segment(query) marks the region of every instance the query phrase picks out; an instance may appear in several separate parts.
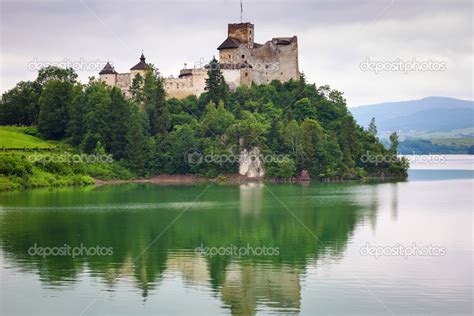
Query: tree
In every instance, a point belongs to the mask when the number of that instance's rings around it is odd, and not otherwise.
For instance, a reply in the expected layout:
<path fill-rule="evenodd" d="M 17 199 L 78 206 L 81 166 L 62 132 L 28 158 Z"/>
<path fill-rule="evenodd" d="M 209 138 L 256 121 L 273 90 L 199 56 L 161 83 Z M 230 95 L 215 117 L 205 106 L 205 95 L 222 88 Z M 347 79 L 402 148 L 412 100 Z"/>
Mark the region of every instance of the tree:
<path fill-rule="evenodd" d="M 228 93 L 228 87 L 225 81 L 222 71 L 221 71 L 219 63 L 214 56 L 209 64 L 209 68 L 207 73 L 208 77 L 205 82 L 205 90 L 207 90 L 207 101 L 211 101 L 217 105 L 220 100 L 226 101 Z"/>
<path fill-rule="evenodd" d="M 302 167 L 308 170 L 312 176 L 318 177 L 326 171 L 327 159 L 327 154 L 325 150 L 326 145 L 324 131 L 318 122 L 312 119 L 305 119 L 301 126 L 302 144 L 303 152 Z"/>
<path fill-rule="evenodd" d="M 294 103 L 292 110 L 293 116 L 297 121 L 301 122 L 306 118 L 316 119 L 316 109 L 313 103 L 307 98 L 302 98 Z"/>
<path fill-rule="evenodd" d="M 51 80 L 55 80 L 72 83 L 76 82 L 78 76 L 75 72 L 73 68 L 69 67 L 70 68 L 62 68 L 55 66 L 47 66 L 39 70 L 38 75 L 36 81 L 39 85 L 43 87 L 47 82 Z"/>
<path fill-rule="evenodd" d="M 375 117 L 372 117 L 372 118 L 369 125 L 368 130 L 369 134 L 375 137 L 377 134 L 377 128 L 375 122 Z"/>
<path fill-rule="evenodd" d="M 4 93 L 1 98 L 0 105 L 0 124 L 9 125 L 31 125 L 37 123 L 39 111 L 39 106 L 38 104 L 40 93 L 39 85 L 34 82 L 28 81 L 21 81 L 12 89 Z"/>
<path fill-rule="evenodd" d="M 144 79 L 139 72 L 138 74 L 136 74 L 132 81 L 130 89 L 130 92 L 134 101 L 138 104 L 142 104 L 144 100 L 143 89 L 143 85 Z"/>
<path fill-rule="evenodd" d="M 159 134 L 162 138 L 170 127 L 170 117 L 165 98 L 165 92 L 162 78 L 160 78 L 159 73 L 152 65 L 147 65 L 149 66 L 145 73 L 142 92 L 144 109 L 147 114 L 149 123 L 149 134 L 153 136 Z"/>
<path fill-rule="evenodd" d="M 296 165 L 293 159 L 289 158 L 285 158 L 280 161 L 273 161 L 265 165 L 266 176 L 272 178 L 280 178 L 286 180 L 290 179 L 290 178 L 296 174 Z"/>
<path fill-rule="evenodd" d="M 73 99 L 74 99 L 74 95 L 73 84 L 69 82 L 63 82 L 56 80 L 52 80 L 47 82 L 39 99 L 40 109 L 38 120 L 38 130 L 46 139 L 61 139 L 65 136 L 69 120 L 69 109 Z"/>
<path fill-rule="evenodd" d="M 390 138 L 390 147 L 389 151 L 392 155 L 396 155 L 398 152 L 398 147 L 399 143 L 398 136 L 396 132 L 394 132 L 390 135 L 389 140 Z"/>
<path fill-rule="evenodd" d="M 216 108 L 215 104 L 213 102 L 209 102 L 206 108 L 206 111 L 202 121 L 203 129 L 203 134 L 207 136 L 213 136 L 222 135 L 229 126 L 234 122 L 234 115 L 225 109 L 223 101 L 221 100 Z"/>
<path fill-rule="evenodd" d="M 302 146 L 302 133 L 300 128 L 296 120 L 292 120 L 283 130 L 283 139 L 285 144 L 289 150 L 292 156 L 295 161 L 299 161 L 303 149 Z"/>
<path fill-rule="evenodd" d="M 198 155 L 196 151 L 198 147 L 194 129 L 188 125 L 182 125 L 177 127 L 170 134 L 171 149 L 170 150 L 170 163 L 173 173 L 189 173 L 198 161 L 193 160 L 193 158 L 201 158 L 188 155 Z"/>
<path fill-rule="evenodd" d="M 83 85 L 78 85 L 75 87 L 78 91 L 75 96 L 71 103 L 69 111 L 69 119 L 68 126 L 66 131 L 66 135 L 69 139 L 70 143 L 75 146 L 79 146 L 81 144 L 84 135 L 86 131 L 85 122 L 85 116 L 86 108 L 83 90 Z"/>
<path fill-rule="evenodd" d="M 144 133 L 143 122 L 139 110 L 137 106 L 132 106 L 130 115 L 127 122 L 126 144 L 124 152 L 124 156 L 127 160 L 130 168 L 140 175 L 144 175 L 146 173 L 145 166 L 145 161 L 146 157 L 145 153 L 146 143 L 146 138 Z"/>
<path fill-rule="evenodd" d="M 90 153 L 93 153 L 98 141 L 106 148 L 108 147 L 107 137 L 110 133 L 110 122 L 109 118 L 111 106 L 110 88 L 103 83 L 94 81 L 90 83 L 85 89 L 84 98 L 84 108 L 85 112 L 84 119 L 85 133 L 81 143 L 81 146 L 83 150 Z"/>
<path fill-rule="evenodd" d="M 106 131 L 106 145 L 107 151 L 113 155 L 115 159 L 122 159 L 125 155 L 124 151 L 127 143 L 126 137 L 127 131 L 127 120 L 130 116 L 131 107 L 133 106 L 130 101 L 126 100 L 122 92 L 119 88 L 114 87 L 110 92 L 110 97 L 111 101 L 109 105 L 108 114 L 108 123 L 109 127 Z"/>

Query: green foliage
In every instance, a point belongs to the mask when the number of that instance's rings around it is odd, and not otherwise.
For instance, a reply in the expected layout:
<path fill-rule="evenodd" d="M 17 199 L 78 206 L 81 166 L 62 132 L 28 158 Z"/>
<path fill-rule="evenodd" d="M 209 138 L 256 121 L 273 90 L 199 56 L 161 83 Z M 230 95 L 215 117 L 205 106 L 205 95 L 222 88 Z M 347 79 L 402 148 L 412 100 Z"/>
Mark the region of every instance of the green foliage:
<path fill-rule="evenodd" d="M 53 80 L 64 82 L 75 83 L 78 76 L 75 72 L 73 68 L 69 67 L 70 68 L 62 68 L 55 66 L 48 66 L 39 70 L 38 75 L 36 81 L 40 86 L 44 86 L 48 81 Z"/>
<path fill-rule="evenodd" d="M 5 155 L 0 155 L 0 174 L 10 176 L 25 177 L 32 174 L 32 164 L 27 161 L 25 156 Z"/>
<path fill-rule="evenodd" d="M 71 83 L 54 80 L 49 80 L 46 84 L 41 94 L 39 101 L 40 110 L 38 120 L 38 131 L 47 139 L 61 139 L 65 137 L 67 128 L 69 121 L 69 109 L 75 97 L 75 93 L 78 92 Z"/>
<path fill-rule="evenodd" d="M 227 99 L 228 91 L 228 87 L 226 83 L 218 62 L 214 56 L 209 65 L 208 73 L 207 71 L 208 76 L 206 79 L 206 84 L 205 89 L 207 90 L 207 94 L 206 99 L 214 103 L 214 104 L 218 104 L 219 101 Z"/>
<path fill-rule="evenodd" d="M 184 99 L 165 99 L 163 81 L 158 72 L 151 64 L 143 76 L 137 75 L 132 82 L 130 98 L 125 97 L 120 89 L 110 87 L 96 80 L 91 80 L 85 87 L 77 83 L 74 74 L 68 70 L 48 69 L 41 72 L 35 84 L 25 83 L 6 93 L 2 99 L 0 110 L 0 118 L 10 122 L 12 117 L 20 117 L 15 123 L 34 122 L 35 92 L 38 91 L 39 107 L 38 130 L 45 138 L 63 140 L 88 153 L 112 154 L 120 169 L 112 170 L 108 166 L 101 172 L 102 165 L 95 166 L 88 164 L 80 173 L 106 178 L 155 175 L 161 173 L 190 173 L 214 177 L 220 175 L 238 172 L 238 161 L 221 157 L 238 156 L 244 148 L 249 150 L 257 146 L 262 152 L 290 157 L 286 162 L 268 163 L 264 166 L 270 178 L 288 179 L 304 170 L 308 171 L 313 179 L 355 179 L 371 175 L 405 176 L 407 167 L 405 162 L 396 158 L 391 161 L 377 164 L 363 158 L 365 154 L 376 155 L 396 155 L 399 139 L 393 135 L 391 150 L 386 150 L 376 137 L 375 120 L 367 131 L 358 125 L 347 109 L 343 94 L 326 86 L 317 87 L 302 80 L 290 80 L 286 82 L 273 81 L 266 85 L 239 86 L 234 92 L 229 92 L 218 63 L 214 58 L 209 68 L 205 92 L 199 98 L 191 96 Z M 75 170 L 73 166 L 51 165 L 34 165 L 34 169 L 50 174 L 68 176 Z M 218 161 L 190 162 L 186 156 L 194 151 L 198 152 L 204 157 L 217 157 Z"/>
<path fill-rule="evenodd" d="M 377 134 L 377 129 L 375 121 L 375 119 L 373 116 L 372 118 L 369 125 L 368 130 L 369 134 L 375 137 Z"/>
<path fill-rule="evenodd" d="M 216 136 L 224 134 L 225 130 L 235 121 L 233 114 L 225 109 L 223 101 L 220 101 L 216 109 L 215 103 L 209 102 L 206 108 L 202 123 L 203 129 L 203 134 L 207 136 Z"/>
<path fill-rule="evenodd" d="M 132 107 L 130 116 L 128 117 L 126 139 L 126 144 L 124 154 L 130 168 L 138 174 L 142 175 L 146 173 L 145 166 L 145 157 L 146 141 L 146 137 L 144 133 L 143 121 L 139 111 L 137 107 Z"/>
<path fill-rule="evenodd" d="M 6 190 L 32 188 L 39 187 L 59 186 L 80 185 L 89 185 L 94 184 L 94 180 L 87 176 L 84 171 L 84 167 L 82 163 L 75 163 L 62 161 L 56 158 L 52 160 L 44 160 L 32 162 L 30 153 L 21 154 L 14 152 L 15 153 L 0 154 L 0 191 Z"/>
<path fill-rule="evenodd" d="M 390 142 L 390 147 L 389 152 L 394 155 L 396 155 L 398 152 L 398 147 L 399 143 L 398 136 L 396 132 L 393 132 L 390 136 L 389 138 Z"/>
<path fill-rule="evenodd" d="M 36 82 L 26 81 L 21 81 L 14 88 L 8 91 L 3 94 L 0 103 L 0 124 L 5 125 L 28 125 L 35 124 L 38 118 L 39 108 L 38 102 L 40 93 L 40 88 Z"/>
<path fill-rule="evenodd" d="M 165 98 L 165 91 L 163 87 L 163 80 L 160 78 L 157 70 L 156 70 L 151 66 L 146 70 L 143 82 L 143 86 L 138 95 L 142 95 L 143 100 L 142 104 L 148 117 L 149 133 L 152 137 L 158 134 L 162 136 L 170 129 L 170 120 L 168 107 Z"/>
<path fill-rule="evenodd" d="M 275 178 L 279 179 L 288 180 L 292 177 L 296 175 L 296 165 L 294 160 L 290 158 L 283 159 L 270 162 L 265 165 L 266 177 L 271 178 Z"/>

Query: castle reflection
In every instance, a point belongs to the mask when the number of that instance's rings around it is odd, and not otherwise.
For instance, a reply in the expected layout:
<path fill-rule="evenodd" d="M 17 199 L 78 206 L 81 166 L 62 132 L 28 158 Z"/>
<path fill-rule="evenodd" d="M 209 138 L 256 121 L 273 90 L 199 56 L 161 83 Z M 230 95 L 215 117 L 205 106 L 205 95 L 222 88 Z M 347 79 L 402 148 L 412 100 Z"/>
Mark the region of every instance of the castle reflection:
<path fill-rule="evenodd" d="M 213 186 L 196 202 L 187 202 L 189 209 L 176 219 L 181 210 L 175 203 L 191 200 L 202 191 L 202 186 L 174 187 L 163 187 L 147 185 L 130 185 L 114 187 L 102 187 L 91 190 L 75 190 L 58 192 L 34 191 L 16 198 L 14 192 L 2 201 L 3 210 L 0 214 L 0 243 L 3 259 L 16 267 L 38 275 L 41 281 L 49 286 L 60 286 L 84 280 L 84 272 L 99 278 L 111 289 L 118 287 L 117 278 L 132 278 L 143 299 L 157 294 L 161 281 L 170 275 L 179 275 L 186 287 L 203 286 L 212 290 L 233 314 L 253 315 L 262 307 L 298 313 L 301 302 L 301 282 L 308 264 L 315 265 L 321 257 L 328 260 L 340 258 L 355 228 L 364 221 L 376 223 L 377 193 L 373 186 L 333 184 L 303 186 L 293 185 L 275 185 L 266 187 L 262 184 L 246 184 L 239 186 Z M 99 245 L 113 247 L 113 256 L 85 256 L 73 258 L 65 256 L 38 257 L 28 255 L 28 249 L 35 243 L 44 246 L 67 245 Z M 279 255 L 246 256 L 224 255 L 205 256 L 196 253 L 195 248 L 202 246 L 209 247 L 247 246 L 279 248 Z M 396 200 L 396 186 L 392 191 Z"/>

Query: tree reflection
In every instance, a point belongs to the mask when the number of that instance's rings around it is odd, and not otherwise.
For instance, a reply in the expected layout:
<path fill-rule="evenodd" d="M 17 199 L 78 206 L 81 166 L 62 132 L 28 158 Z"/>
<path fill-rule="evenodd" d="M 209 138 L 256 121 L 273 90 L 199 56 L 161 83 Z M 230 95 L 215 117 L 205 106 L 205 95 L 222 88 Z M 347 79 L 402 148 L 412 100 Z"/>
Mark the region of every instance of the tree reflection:
<path fill-rule="evenodd" d="M 233 314 L 255 314 L 260 304 L 289 311 L 299 311 L 301 295 L 300 279 L 308 264 L 316 264 L 321 257 L 329 260 L 342 258 L 348 240 L 359 222 L 376 220 L 376 191 L 373 186 L 342 184 L 330 184 L 305 186 L 293 185 L 245 185 L 239 186 L 215 185 L 206 191 L 198 201 L 192 202 L 203 190 L 203 186 L 166 186 L 140 185 L 105 186 L 92 190 L 32 191 L 26 194 L 11 193 L 3 196 L 2 203 L 5 209 L 0 213 L 0 242 L 4 258 L 14 266 L 36 274 L 49 286 L 69 285 L 80 280 L 80 274 L 85 272 L 100 277 L 109 288 L 115 288 L 118 277 L 131 277 L 145 298 L 158 288 L 161 280 L 167 272 L 180 273 L 186 286 L 207 285 L 220 297 Z M 28 249 L 36 243 L 41 246 L 80 245 L 113 247 L 113 256 L 52 256 L 44 258 L 28 255 Z M 279 256 L 203 256 L 195 253 L 195 249 L 202 245 L 209 247 L 247 246 L 279 248 Z M 177 218 L 185 207 L 187 211 Z"/>

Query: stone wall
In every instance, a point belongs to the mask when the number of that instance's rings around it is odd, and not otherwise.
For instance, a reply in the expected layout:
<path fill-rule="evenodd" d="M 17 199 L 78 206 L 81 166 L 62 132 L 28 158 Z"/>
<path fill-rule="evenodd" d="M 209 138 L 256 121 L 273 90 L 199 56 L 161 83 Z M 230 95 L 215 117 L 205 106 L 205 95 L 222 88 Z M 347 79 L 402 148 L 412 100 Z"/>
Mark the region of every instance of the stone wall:
<path fill-rule="evenodd" d="M 110 86 L 115 86 L 116 84 L 116 74 L 103 74 L 101 75 L 100 76 L 100 81 L 105 83 L 106 84 Z"/>
<path fill-rule="evenodd" d="M 253 47 L 254 40 L 254 25 L 251 23 L 245 23 L 228 24 L 228 37 L 231 37 L 239 39 L 246 47 L 251 48 Z"/>
<path fill-rule="evenodd" d="M 249 86 L 254 82 L 258 84 L 266 84 L 274 80 L 285 82 L 291 79 L 298 80 L 300 76 L 298 62 L 298 42 L 296 36 L 274 38 L 262 45 L 254 42 L 254 26 L 250 23 L 228 24 L 228 36 L 239 39 L 241 43 L 238 48 L 223 49 L 219 50 L 219 61 L 223 66 L 223 75 L 231 90 L 241 85 Z M 205 91 L 205 80 L 207 76 L 207 69 L 203 68 L 182 69 L 179 78 L 164 78 L 164 87 L 168 98 L 184 98 L 190 95 L 198 96 Z M 127 96 L 131 96 L 129 89 L 135 75 L 144 71 L 135 70 L 130 73 L 114 74 L 105 74 L 100 76 L 100 80 L 111 86 L 118 86 Z"/>
<path fill-rule="evenodd" d="M 204 92 L 205 86 L 205 80 L 207 76 L 207 70 L 205 69 L 198 68 L 190 70 L 191 74 L 189 75 L 178 78 L 164 78 L 164 87 L 166 92 L 167 98 L 184 98 L 190 95 L 199 95 Z"/>
<path fill-rule="evenodd" d="M 130 96 L 130 88 L 131 82 L 130 73 L 124 73 L 120 74 L 117 74 L 116 77 L 116 86 L 122 90 L 126 96 Z"/>

